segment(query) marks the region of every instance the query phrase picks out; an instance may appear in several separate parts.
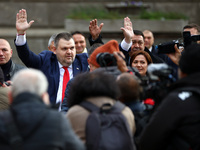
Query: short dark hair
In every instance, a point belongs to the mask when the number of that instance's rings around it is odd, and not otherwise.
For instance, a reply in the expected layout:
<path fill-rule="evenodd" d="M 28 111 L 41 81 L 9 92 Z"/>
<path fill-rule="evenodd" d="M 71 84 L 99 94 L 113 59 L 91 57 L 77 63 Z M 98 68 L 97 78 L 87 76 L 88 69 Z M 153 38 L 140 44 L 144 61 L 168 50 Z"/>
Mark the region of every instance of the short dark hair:
<path fill-rule="evenodd" d="M 90 57 L 90 56 L 96 48 L 97 48 L 103 45 L 102 43 L 94 43 L 88 50 L 88 57 Z"/>
<path fill-rule="evenodd" d="M 69 93 L 68 102 L 68 106 L 70 107 L 74 105 L 78 104 L 83 101 L 87 98 L 98 97 L 100 96 L 109 97 L 115 100 L 119 97 L 120 91 L 115 80 L 114 76 L 108 73 L 104 72 L 85 72 L 87 73 L 83 73 L 76 76 L 70 86 Z"/>
<path fill-rule="evenodd" d="M 183 27 L 183 31 L 184 29 L 188 29 L 195 28 L 200 34 L 200 26 L 194 23 L 190 23 L 192 24 L 188 24 Z"/>
<path fill-rule="evenodd" d="M 72 35 L 70 33 L 66 32 L 62 32 L 62 33 L 57 34 L 57 36 L 56 36 L 54 41 L 56 42 L 54 43 L 56 48 L 58 47 L 58 44 L 60 39 L 64 39 L 68 41 L 71 39 L 72 39 Z"/>
<path fill-rule="evenodd" d="M 144 40 L 144 35 L 142 31 L 138 30 L 133 30 L 134 34 L 137 35 L 141 35 L 143 38 Z"/>
<path fill-rule="evenodd" d="M 117 83 L 119 87 L 121 92 L 121 97 L 120 95 L 119 100 L 123 102 L 123 103 L 137 101 L 140 99 L 140 94 L 141 90 L 142 90 L 138 81 L 134 76 L 135 75 L 132 75 L 128 73 L 124 73 L 120 75 L 119 76 L 116 82 L 117 82 Z"/>

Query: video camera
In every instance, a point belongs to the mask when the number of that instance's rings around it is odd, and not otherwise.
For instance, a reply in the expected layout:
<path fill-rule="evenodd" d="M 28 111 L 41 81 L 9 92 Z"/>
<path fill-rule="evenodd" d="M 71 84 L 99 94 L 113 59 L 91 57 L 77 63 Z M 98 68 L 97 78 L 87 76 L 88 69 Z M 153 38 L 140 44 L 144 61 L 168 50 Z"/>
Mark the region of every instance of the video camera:
<path fill-rule="evenodd" d="M 150 64 L 148 67 L 147 72 L 147 76 L 142 76 L 138 75 L 138 73 L 135 68 L 133 72 L 138 78 L 141 86 L 143 90 L 141 94 L 141 99 L 145 99 L 150 98 L 154 99 L 156 105 L 158 105 L 166 95 L 169 91 L 169 86 L 177 80 L 172 76 L 174 69 L 173 68 L 164 63 L 160 63 L 162 64 Z"/>
<path fill-rule="evenodd" d="M 96 57 L 96 60 L 97 62 L 100 66 L 101 67 L 117 66 L 117 62 L 116 59 L 113 54 L 111 54 L 107 52 L 103 53 L 99 53 Z"/>
<path fill-rule="evenodd" d="M 148 67 L 147 72 L 147 76 L 144 77 L 140 75 L 137 69 L 129 66 L 128 65 L 128 69 L 133 72 L 134 75 L 138 78 L 139 82 L 143 89 L 143 91 L 141 94 L 141 99 L 152 98 L 154 99 L 157 104 L 161 101 L 164 96 L 168 93 L 168 88 L 171 84 L 172 83 L 176 81 L 172 74 L 173 74 L 173 68 L 164 63 L 160 64 L 150 64 Z M 98 63 L 99 63 L 101 67 L 96 70 L 99 71 L 105 71 L 114 75 L 115 77 L 122 73 L 117 69 L 117 63 L 115 58 L 113 54 L 107 53 L 101 53 L 97 55 L 96 59 Z"/>
<path fill-rule="evenodd" d="M 162 43 L 158 45 L 157 50 L 158 48 L 158 54 L 164 54 L 176 52 L 175 51 L 174 47 L 176 43 L 177 45 L 177 46 L 179 49 L 181 45 L 182 46 L 185 48 L 189 45 L 191 45 L 191 44 L 200 40 L 200 35 L 195 35 L 191 36 L 190 31 L 184 31 L 183 34 L 183 42 L 180 42 L 180 39 L 171 41 L 169 42 Z"/>

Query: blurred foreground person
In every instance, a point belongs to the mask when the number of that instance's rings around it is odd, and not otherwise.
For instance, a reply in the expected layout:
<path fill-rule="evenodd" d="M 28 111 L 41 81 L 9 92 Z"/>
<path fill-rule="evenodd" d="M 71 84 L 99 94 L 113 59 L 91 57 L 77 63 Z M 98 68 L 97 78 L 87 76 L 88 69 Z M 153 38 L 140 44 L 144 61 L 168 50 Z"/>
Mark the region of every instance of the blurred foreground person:
<path fill-rule="evenodd" d="M 141 135 L 138 149 L 141 150 L 175 150 L 199 150 L 200 148 L 200 112 L 200 69 L 199 65 L 200 61 L 200 44 L 192 44 L 187 47 L 182 53 L 179 63 L 179 75 L 180 79 L 172 85 L 170 89 L 171 91 L 162 101 L 152 116 L 148 124 Z"/>
<path fill-rule="evenodd" d="M 113 75 L 107 73 L 103 73 L 98 71 L 94 71 L 90 73 L 85 73 L 80 75 L 75 78 L 69 90 L 69 97 L 68 101 L 69 105 L 69 109 L 67 113 L 67 117 L 70 121 L 73 128 L 75 132 L 79 137 L 86 145 L 89 150 L 103 149 L 114 150 L 120 150 L 124 149 L 129 150 L 134 150 L 133 136 L 135 132 L 135 123 L 133 114 L 131 110 L 123 104 L 116 100 L 120 92 Z"/>
<path fill-rule="evenodd" d="M 13 84 L 9 93 L 9 98 L 11 105 L 9 111 L 4 111 L 0 113 L 0 150 L 11 150 L 15 149 L 30 150 L 46 150 L 44 149 L 53 150 L 57 149 L 62 150 L 80 150 L 84 149 L 84 146 L 80 140 L 76 136 L 70 126 L 68 122 L 63 115 L 47 106 L 50 104 L 49 97 L 47 92 L 48 84 L 47 80 L 44 74 L 38 70 L 30 69 L 24 69 L 16 74 L 13 79 Z"/>

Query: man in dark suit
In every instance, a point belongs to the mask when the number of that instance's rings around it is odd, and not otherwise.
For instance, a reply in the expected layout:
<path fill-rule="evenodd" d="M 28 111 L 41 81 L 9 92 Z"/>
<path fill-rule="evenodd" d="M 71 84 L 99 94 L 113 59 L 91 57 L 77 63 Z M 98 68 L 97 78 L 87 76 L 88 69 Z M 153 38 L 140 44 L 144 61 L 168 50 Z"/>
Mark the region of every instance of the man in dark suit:
<path fill-rule="evenodd" d="M 49 84 L 48 91 L 50 98 L 50 100 L 51 104 L 55 104 L 61 102 L 62 102 L 63 87 L 63 78 L 65 70 L 63 67 L 67 67 L 67 69 L 69 73 L 69 80 L 78 74 L 87 70 L 88 66 L 87 58 L 88 58 L 86 54 L 80 54 L 76 55 L 75 43 L 73 39 L 71 34 L 67 33 L 60 33 L 56 36 L 55 41 L 55 50 L 54 52 L 48 51 L 44 51 L 37 55 L 31 51 L 29 49 L 27 44 L 25 35 L 25 31 L 30 28 L 30 27 L 34 21 L 33 20 L 28 23 L 27 20 L 27 14 L 25 9 L 21 9 L 18 14 L 17 12 L 16 22 L 17 36 L 15 42 L 16 47 L 18 54 L 18 55 L 24 64 L 28 67 L 35 68 L 41 70 L 46 76 L 48 80 Z"/>
<path fill-rule="evenodd" d="M 142 32 L 138 30 L 133 30 L 132 26 L 132 22 L 131 22 L 130 18 L 126 17 L 125 19 L 124 17 L 124 27 L 121 28 L 121 31 L 122 29 L 124 35 L 124 39 L 122 41 L 119 46 L 120 50 L 121 51 L 122 51 L 125 56 L 126 61 L 127 65 L 130 65 L 130 57 L 134 51 L 141 50 L 145 51 L 151 56 L 153 63 L 164 63 L 164 61 L 160 58 L 152 53 L 145 47 L 144 42 L 144 36 Z"/>

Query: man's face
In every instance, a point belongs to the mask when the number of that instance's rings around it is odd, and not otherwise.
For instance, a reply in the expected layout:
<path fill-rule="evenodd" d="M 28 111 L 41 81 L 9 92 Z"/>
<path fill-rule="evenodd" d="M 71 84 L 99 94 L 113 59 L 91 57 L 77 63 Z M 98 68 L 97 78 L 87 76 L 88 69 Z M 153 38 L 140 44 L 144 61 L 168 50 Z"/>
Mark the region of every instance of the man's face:
<path fill-rule="evenodd" d="M 197 29 L 193 28 L 187 28 L 183 30 L 186 31 L 190 31 L 190 34 L 193 35 L 199 35 L 199 33 Z M 200 44 L 200 40 L 196 42 L 198 43 L 199 44 Z"/>
<path fill-rule="evenodd" d="M 145 48 L 144 44 L 144 40 L 142 36 L 140 35 L 134 35 L 132 38 L 132 42 L 131 51 L 133 52 L 139 50 L 144 50 Z"/>
<path fill-rule="evenodd" d="M 143 32 L 145 38 L 144 40 L 145 42 L 144 44 L 149 50 L 151 47 L 154 43 L 154 38 L 152 33 L 150 32 Z"/>
<path fill-rule="evenodd" d="M 64 66 L 66 66 L 66 67 L 71 65 L 73 62 L 75 58 L 76 53 L 75 44 L 73 39 L 71 39 L 68 41 L 64 39 L 60 39 L 58 43 L 58 47 L 56 49 L 55 53 L 59 62 Z"/>
<path fill-rule="evenodd" d="M 76 53 L 79 54 L 83 52 L 86 47 L 86 41 L 84 36 L 80 34 L 74 34 L 73 36 L 74 42 L 75 40 Z"/>
<path fill-rule="evenodd" d="M 5 40 L 4 39 L 0 39 L 0 65 L 4 65 L 5 64 L 9 61 L 12 56 L 12 50 L 9 43 Z"/>
<path fill-rule="evenodd" d="M 186 31 L 190 31 L 190 34 L 193 35 L 198 35 L 198 33 L 197 29 L 193 28 L 187 28 L 183 30 Z"/>
<path fill-rule="evenodd" d="M 48 48 L 50 51 L 54 52 L 54 42 L 53 40 Z"/>

